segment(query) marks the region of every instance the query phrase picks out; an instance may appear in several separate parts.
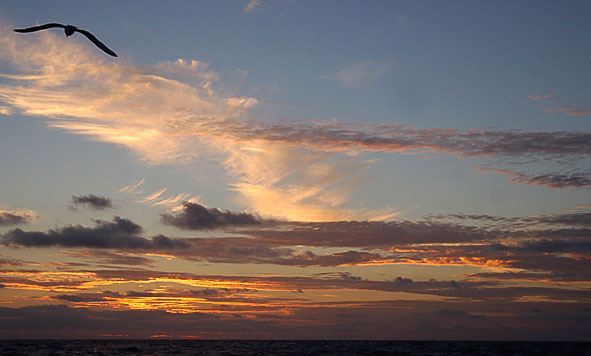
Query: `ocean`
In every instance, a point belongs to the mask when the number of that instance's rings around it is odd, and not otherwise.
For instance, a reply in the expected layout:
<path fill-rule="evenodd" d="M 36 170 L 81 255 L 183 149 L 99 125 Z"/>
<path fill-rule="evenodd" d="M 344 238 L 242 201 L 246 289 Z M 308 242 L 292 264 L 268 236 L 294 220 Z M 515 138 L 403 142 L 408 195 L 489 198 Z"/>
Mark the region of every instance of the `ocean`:
<path fill-rule="evenodd" d="M 472 355 L 476 356 L 509 355 L 546 355 L 557 356 L 561 355 L 578 356 L 591 355 L 591 343 L 575 342 L 500 342 L 478 341 L 274 341 L 205 340 L 0 340 L 0 356 L 21 355 L 92 355 L 96 356 L 127 355 L 172 355 L 176 356 L 193 355 L 299 355 L 403 355 L 407 356 L 450 355 Z"/>

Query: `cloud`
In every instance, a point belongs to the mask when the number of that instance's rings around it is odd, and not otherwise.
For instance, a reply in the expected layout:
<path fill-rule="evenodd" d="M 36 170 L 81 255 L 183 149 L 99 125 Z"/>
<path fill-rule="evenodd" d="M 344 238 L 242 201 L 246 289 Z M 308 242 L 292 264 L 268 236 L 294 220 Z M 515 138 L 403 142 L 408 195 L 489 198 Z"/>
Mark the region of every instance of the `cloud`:
<path fill-rule="evenodd" d="M 356 63 L 344 68 L 332 75 L 320 75 L 321 78 L 335 81 L 346 87 L 362 87 L 386 75 L 391 69 L 391 64 L 386 62 L 372 61 L 366 61 L 362 62 Z"/>
<path fill-rule="evenodd" d="M 249 0 L 248 4 L 246 5 L 244 9 L 244 13 L 247 14 L 255 11 L 258 9 L 262 8 L 262 4 L 260 0 Z"/>
<path fill-rule="evenodd" d="M 591 109 L 585 109 L 569 104 L 566 105 L 564 105 L 557 107 L 556 106 L 543 110 L 547 113 L 552 114 L 561 113 L 565 113 L 568 115 L 591 115 Z M 545 95 L 537 94 L 528 95 L 530 96 L 526 97 L 531 100 L 537 101 L 541 101 L 545 99 L 553 98 L 556 95 L 553 93 Z M 555 103 L 553 100 L 553 106 Z"/>
<path fill-rule="evenodd" d="M 275 142 L 283 142 L 287 144 L 302 145 L 313 148 L 338 151 L 345 151 L 353 149 L 360 149 L 371 151 L 415 153 L 427 152 L 443 152 L 466 158 L 489 156 L 521 156 L 537 158 L 567 155 L 587 155 L 591 153 L 591 133 L 579 132 L 535 132 L 492 130 L 480 130 L 462 131 L 446 129 L 415 129 L 398 124 L 382 125 L 322 124 L 317 125 L 308 123 L 295 122 L 284 126 L 279 125 L 263 127 L 255 131 L 245 129 L 240 133 L 242 139 L 255 139 L 254 133 L 257 139 Z"/>
<path fill-rule="evenodd" d="M 137 202 L 154 206 L 173 206 L 172 211 L 180 210 L 182 207 L 181 203 L 186 202 L 195 202 L 199 200 L 199 197 L 191 195 L 187 193 L 179 193 L 175 195 L 164 196 L 168 189 L 164 188 L 137 200 Z M 130 194 L 144 194 L 145 192 L 138 188 L 145 183 L 145 177 L 134 183 L 123 187 L 119 189 L 119 192 Z"/>
<path fill-rule="evenodd" d="M 7 60 L 24 74 L 2 75 L 7 81 L 0 86 L 0 95 L 6 104 L 27 115 L 42 116 L 58 120 L 48 122 L 50 126 L 74 133 L 88 135 L 102 141 L 128 146 L 149 164 L 168 161 L 181 162 L 188 157 L 181 153 L 187 145 L 194 147 L 193 154 L 197 156 L 199 144 L 174 134 L 184 122 L 212 121 L 238 118 L 247 108 L 257 104 L 257 99 L 239 97 L 220 94 L 210 87 L 214 75 L 205 64 L 195 61 L 190 64 L 183 61 L 159 65 L 155 68 L 138 68 L 123 63 L 103 62 L 104 58 L 72 41 L 67 43 L 59 36 L 46 32 L 33 37 L 16 39 L 13 34 L 4 33 L 0 39 L 4 49 L 2 59 Z M 174 71 L 190 71 L 199 81 L 194 86 L 159 75 L 158 71 L 167 73 Z M 30 71 L 36 75 L 27 75 Z"/>
<path fill-rule="evenodd" d="M 565 113 L 568 115 L 582 116 L 585 115 L 591 115 L 591 109 L 585 109 L 571 105 L 563 105 L 563 106 L 556 108 L 550 108 L 545 110 L 546 113 L 554 114 L 559 113 Z"/>
<path fill-rule="evenodd" d="M 0 226 L 14 225 L 23 224 L 27 224 L 35 220 L 39 217 L 39 214 L 33 211 L 29 210 L 0 210 Z"/>
<path fill-rule="evenodd" d="M 427 216 L 427 220 L 434 219 L 441 219 L 461 221 L 469 220 L 473 220 L 481 222 L 488 222 L 497 226 L 501 226 L 506 229 L 520 229 L 536 227 L 543 225 L 553 228 L 576 227 L 591 228 L 591 213 L 587 212 L 575 212 L 573 213 L 552 214 L 540 215 L 535 215 L 523 217 L 513 217 L 495 216 L 483 214 L 435 214 Z"/>
<path fill-rule="evenodd" d="M 340 222 L 299 223 L 287 224 L 276 229 L 269 228 L 258 230 L 241 230 L 241 232 L 251 234 L 266 244 L 295 246 L 300 245 L 320 247 L 350 247 L 373 248 L 388 248 L 401 245 L 439 243 L 455 243 L 494 240 L 503 236 L 501 233 L 474 226 L 444 223 L 438 223 L 427 221 L 395 221 L 389 222 L 344 221 Z"/>
<path fill-rule="evenodd" d="M 113 249 L 136 253 L 142 258 L 124 259 L 117 251 L 88 257 L 101 258 L 105 263 L 124 264 L 151 263 L 142 257 L 154 253 L 187 260 L 239 264 L 247 263 L 292 266 L 337 266 L 383 264 L 444 265 L 462 265 L 549 270 L 579 266 L 582 262 L 576 260 L 591 255 L 586 239 L 591 237 L 590 213 L 586 212 L 522 217 L 497 217 L 485 215 L 442 214 L 431 216 L 422 221 L 362 222 L 352 221 L 312 223 L 264 220 L 249 214 L 243 215 L 217 209 L 209 209 L 197 204 L 187 203 L 181 212 L 164 214 L 162 219 L 185 229 L 203 229 L 221 227 L 244 237 L 177 238 L 160 235 L 148 238 L 141 235 L 142 228 L 131 221 L 117 217 L 112 222 L 97 220 L 95 227 L 69 226 L 44 232 L 15 229 L 1 236 L 2 244 L 14 247 L 79 247 L 97 249 Z"/>
<path fill-rule="evenodd" d="M 220 79 L 217 73 L 209 69 L 209 64 L 200 61 L 192 60 L 188 61 L 181 59 L 176 60 L 178 61 L 172 62 L 169 61 L 156 64 L 154 67 L 157 71 L 167 75 L 173 75 L 179 78 L 193 78 L 206 81 L 206 82 L 219 81 Z"/>
<path fill-rule="evenodd" d="M 359 213 L 342 207 L 357 184 L 362 184 L 369 179 L 359 175 L 371 165 L 372 161 L 362 160 L 348 154 L 319 152 L 280 143 L 266 142 L 255 139 L 246 142 L 223 140 L 223 148 L 227 153 L 223 165 L 236 183 L 231 184 L 232 188 L 240 194 L 240 201 L 262 215 L 285 219 L 322 221 L 331 220 L 347 220 L 355 218 Z"/>
<path fill-rule="evenodd" d="M 573 173 L 569 174 L 557 173 L 539 174 L 537 175 L 511 171 L 507 170 L 478 167 L 476 171 L 484 173 L 498 173 L 510 177 L 509 181 L 529 185 L 545 186 L 551 188 L 583 188 L 591 186 L 591 175 L 587 173 Z"/>
<path fill-rule="evenodd" d="M 542 239 L 540 240 L 530 240 L 518 243 L 519 244 L 508 246 L 503 246 L 503 249 L 511 251 L 514 250 L 550 253 L 562 253 L 567 252 L 586 255 L 591 255 L 591 241 L 584 239 Z"/>
<path fill-rule="evenodd" d="M 540 101 L 543 99 L 547 99 L 551 98 L 555 96 L 555 93 L 551 93 L 549 94 L 533 94 L 528 96 L 527 98 L 531 100 Z"/>
<path fill-rule="evenodd" d="M 138 188 L 145 182 L 145 178 L 146 177 L 142 178 L 138 181 L 137 182 L 130 185 L 125 186 L 119 189 L 119 192 L 126 193 L 136 193 L 140 194 L 144 192 L 142 191 L 138 191 Z"/>
<path fill-rule="evenodd" d="M 138 235 L 143 231 L 141 227 L 129 220 L 118 217 L 115 217 L 112 222 L 97 220 L 95 228 L 89 228 L 78 225 L 76 226 L 68 226 L 54 230 L 50 230 L 46 233 L 42 232 L 26 232 L 20 229 L 16 229 L 6 233 L 2 236 L 1 240 L 4 245 L 11 246 L 34 247 L 48 247 L 52 246 L 75 247 L 108 248 L 130 249 L 177 248 L 182 248 L 187 246 L 182 239 L 170 239 L 164 236 L 157 236 L 152 239 L 148 239 Z"/>
<path fill-rule="evenodd" d="M 150 266 L 154 263 L 152 259 L 141 255 L 132 255 L 129 251 L 123 252 L 117 252 L 106 250 L 89 250 L 85 251 L 75 250 L 70 251 L 65 251 L 61 253 L 67 256 L 81 258 L 86 260 L 93 259 L 97 260 L 98 263 L 102 264 L 106 264 L 142 266 Z"/>
<path fill-rule="evenodd" d="M 190 194 L 186 193 L 180 193 L 175 196 L 173 196 L 159 200 L 154 202 L 153 205 L 157 206 L 162 205 L 178 205 L 179 203 L 186 202 L 193 202 L 199 199 L 197 198 L 199 197 L 191 197 Z"/>
<path fill-rule="evenodd" d="M 12 109 L 11 107 L 3 106 L 0 105 L 0 115 L 5 115 L 7 116 L 13 114 Z"/>
<path fill-rule="evenodd" d="M 191 230 L 197 230 L 212 229 L 239 226 L 244 226 L 261 224 L 263 220 L 257 216 L 243 212 L 239 213 L 231 212 L 227 210 L 223 211 L 216 208 L 208 208 L 196 203 L 185 202 L 181 213 L 166 213 L 161 215 L 161 221 L 166 224 L 172 225 L 182 229 Z"/>
<path fill-rule="evenodd" d="M 77 196 L 72 196 L 72 202 L 74 206 L 83 205 L 95 210 L 102 210 L 110 208 L 114 208 L 113 207 L 111 199 L 102 196 L 98 196 L 93 194 Z"/>
<path fill-rule="evenodd" d="M 590 320 L 589 303 L 504 303 L 500 302 L 478 303 L 455 303 L 451 301 L 400 301 L 396 300 L 307 305 L 297 307 L 275 306 L 265 309 L 261 308 L 252 313 L 215 314 L 206 312 L 170 313 L 160 310 L 109 310 L 87 307 L 68 307 L 64 305 L 44 305 L 14 308 L 0 307 L 0 317 L 12 322 L 0 324 L 0 335 L 6 339 L 15 339 L 27 334 L 29 338 L 84 339 L 109 338 L 109 335 L 121 335 L 122 329 L 130 340 L 145 339 L 155 335 L 169 335 L 174 338 L 287 340 L 338 340 L 339 348 L 362 354 L 367 346 L 358 342 L 341 340 L 455 340 L 460 336 L 464 340 L 588 341 Z M 131 345 L 144 354 L 157 352 L 166 353 L 170 348 L 168 343 L 142 343 L 122 341 L 104 344 L 104 351 L 111 353 L 121 352 L 121 348 Z M 585 343 L 557 344 L 544 344 L 545 350 L 558 354 L 566 350 L 572 354 L 583 354 L 586 350 Z M 285 352 L 283 343 L 269 342 L 267 348 L 271 354 Z M 223 345 L 237 345 L 226 339 Z M 55 328 L 55 320 L 60 320 L 60 328 Z M 391 322 L 404 319 L 404 324 Z M 329 341 L 326 347 L 334 347 Z M 80 296 L 89 299 L 93 296 Z"/>
<path fill-rule="evenodd" d="M 492 130 L 474 130 L 466 131 L 435 128 L 419 129 L 400 124 L 374 125 L 305 120 L 278 120 L 274 122 L 249 119 L 262 99 L 234 95 L 223 91 L 217 74 L 206 64 L 197 60 L 169 62 L 147 67 L 138 67 L 122 62 L 107 61 L 92 49 L 62 38 L 48 31 L 35 36 L 16 38 L 10 30 L 0 36 L 0 44 L 4 50 L 0 56 L 14 68 L 12 74 L 0 74 L 4 79 L 0 85 L 0 102 L 15 112 L 45 118 L 48 126 L 101 141 L 125 146 L 147 164 L 187 165 L 201 158 L 217 161 L 227 171 L 224 180 L 238 195 L 238 201 L 252 211 L 264 216 L 301 221 L 328 221 L 391 218 L 395 213 L 380 211 L 361 211 L 347 207 L 352 191 L 371 181 L 362 173 L 376 161 L 364 159 L 363 152 L 374 152 L 416 154 L 430 152 L 446 153 L 461 158 L 491 157 L 496 158 L 510 157 L 533 161 L 552 160 L 567 165 L 591 154 L 591 134 L 583 132 L 539 132 Z M 351 84 L 374 80 L 387 72 L 388 65 L 376 62 L 362 62 L 336 74 L 332 78 Z M 165 201 L 184 200 L 184 195 L 160 199 Z M 158 197 L 150 196 L 150 203 L 156 203 Z"/>
<path fill-rule="evenodd" d="M 164 188 L 151 194 L 141 199 L 140 200 L 141 203 L 152 203 L 162 196 L 167 190 L 168 189 Z"/>

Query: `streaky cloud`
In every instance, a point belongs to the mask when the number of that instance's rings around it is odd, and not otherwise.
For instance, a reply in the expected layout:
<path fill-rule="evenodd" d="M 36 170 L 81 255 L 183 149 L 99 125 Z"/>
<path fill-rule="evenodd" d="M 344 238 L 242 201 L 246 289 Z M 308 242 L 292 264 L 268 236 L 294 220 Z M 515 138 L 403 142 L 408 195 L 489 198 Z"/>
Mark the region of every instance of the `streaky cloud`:
<path fill-rule="evenodd" d="M 565 188 L 585 188 L 591 186 L 591 174 L 587 172 L 577 172 L 568 174 L 562 173 L 533 174 L 529 174 L 507 170 L 478 167 L 475 171 L 486 173 L 495 173 L 502 174 L 508 177 L 510 182 L 514 182 L 529 185 L 545 186 L 551 188 L 556 188 L 560 189 Z"/>
<path fill-rule="evenodd" d="M 143 185 L 146 179 L 144 177 L 134 183 L 129 185 L 127 185 L 119 189 L 119 192 L 124 193 L 135 193 L 139 194 L 144 192 L 136 190 L 142 185 Z"/>

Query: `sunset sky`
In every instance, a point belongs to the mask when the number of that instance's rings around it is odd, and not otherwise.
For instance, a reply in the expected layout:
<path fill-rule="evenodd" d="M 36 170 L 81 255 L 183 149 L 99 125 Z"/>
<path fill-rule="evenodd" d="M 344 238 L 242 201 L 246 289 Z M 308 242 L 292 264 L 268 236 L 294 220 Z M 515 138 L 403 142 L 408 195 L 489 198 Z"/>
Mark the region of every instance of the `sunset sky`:
<path fill-rule="evenodd" d="M 0 338 L 95 338 L 394 339 L 591 340 L 591 1 L 306 1 L 302 0 L 154 1 L 20 1 L 0 3 Z M 72 24 L 89 31 L 120 56 L 110 57 L 78 32 L 66 39 L 61 28 L 22 34 L 13 30 L 53 22 Z"/>

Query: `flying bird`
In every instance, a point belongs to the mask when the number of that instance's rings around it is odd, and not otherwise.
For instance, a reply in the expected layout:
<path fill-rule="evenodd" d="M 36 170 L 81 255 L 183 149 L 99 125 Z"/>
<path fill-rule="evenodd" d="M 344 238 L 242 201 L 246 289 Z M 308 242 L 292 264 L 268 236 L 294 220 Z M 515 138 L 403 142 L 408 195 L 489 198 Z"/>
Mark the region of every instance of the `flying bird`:
<path fill-rule="evenodd" d="M 65 25 L 57 23 L 49 23 L 47 24 L 21 29 L 14 29 L 15 32 L 23 33 L 34 32 L 51 28 L 63 28 L 65 32 L 66 38 L 77 32 L 81 33 L 85 36 L 98 47 L 105 52 L 111 56 L 118 57 L 116 53 L 110 49 L 93 35 L 89 31 L 83 30 L 71 25 Z"/>

